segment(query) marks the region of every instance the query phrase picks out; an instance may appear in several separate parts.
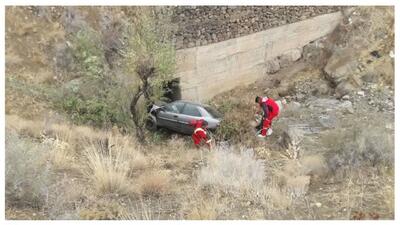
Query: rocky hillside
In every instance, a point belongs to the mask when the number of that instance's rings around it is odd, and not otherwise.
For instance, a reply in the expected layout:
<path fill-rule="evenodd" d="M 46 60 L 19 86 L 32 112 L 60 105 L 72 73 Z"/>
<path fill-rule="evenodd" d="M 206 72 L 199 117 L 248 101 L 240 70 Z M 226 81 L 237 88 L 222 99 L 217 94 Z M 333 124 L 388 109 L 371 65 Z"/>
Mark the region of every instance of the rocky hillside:
<path fill-rule="evenodd" d="M 394 152 L 394 78 L 393 12 L 391 8 L 379 7 L 375 8 L 357 7 L 348 9 L 345 19 L 332 34 L 305 47 L 301 59 L 277 72 L 268 75 L 263 79 L 250 86 L 238 88 L 215 98 L 211 103 L 225 114 L 225 121 L 218 133 L 219 137 L 254 147 L 259 157 L 265 160 L 269 172 L 278 164 L 282 174 L 282 187 L 296 189 L 293 205 L 306 211 L 309 206 L 314 214 L 308 215 L 290 211 L 282 214 L 300 218 L 345 218 L 359 219 L 390 218 L 393 214 L 392 202 L 384 197 L 392 195 Z M 254 105 L 253 100 L 255 95 L 265 95 L 288 103 L 278 118 L 273 124 L 274 133 L 265 141 L 255 139 L 253 131 L 254 122 L 249 122 L 254 116 Z M 273 173 L 269 175 L 275 177 L 278 173 Z M 243 109 L 236 112 L 236 108 Z"/>

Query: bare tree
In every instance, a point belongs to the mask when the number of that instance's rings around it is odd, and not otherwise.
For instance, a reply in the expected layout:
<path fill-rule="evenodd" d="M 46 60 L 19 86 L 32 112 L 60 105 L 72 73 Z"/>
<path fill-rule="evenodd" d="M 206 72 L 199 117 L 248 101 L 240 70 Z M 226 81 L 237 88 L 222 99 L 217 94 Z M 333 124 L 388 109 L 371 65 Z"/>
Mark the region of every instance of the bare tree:
<path fill-rule="evenodd" d="M 169 8 L 161 7 L 141 7 L 135 10 L 136 16 L 133 21 L 128 38 L 129 44 L 125 56 L 126 61 L 125 65 L 127 73 L 134 76 L 135 82 L 128 89 L 133 90 L 132 99 L 130 105 L 130 110 L 136 131 L 136 136 L 141 143 L 146 143 L 145 130 L 145 121 L 147 117 L 147 108 L 153 101 L 161 100 L 164 91 L 163 87 L 165 83 L 170 80 L 175 67 L 175 51 L 172 41 L 173 27 L 170 21 L 171 11 Z"/>

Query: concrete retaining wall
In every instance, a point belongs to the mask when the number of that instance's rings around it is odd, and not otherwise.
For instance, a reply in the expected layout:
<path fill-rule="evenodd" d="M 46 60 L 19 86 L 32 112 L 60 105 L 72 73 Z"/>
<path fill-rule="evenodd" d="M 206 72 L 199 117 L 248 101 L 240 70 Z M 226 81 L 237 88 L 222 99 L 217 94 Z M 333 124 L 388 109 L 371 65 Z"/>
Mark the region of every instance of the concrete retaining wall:
<path fill-rule="evenodd" d="M 203 102 L 222 92 L 230 90 L 239 85 L 247 85 L 265 76 L 271 65 L 269 62 L 279 56 L 303 47 L 310 42 L 326 35 L 333 31 L 340 21 L 343 15 L 340 12 L 327 14 L 299 22 L 274 28 L 242 37 L 216 43 L 209 45 L 179 50 L 177 52 L 177 72 L 176 77 L 180 78 L 181 90 L 183 99 L 193 100 Z"/>

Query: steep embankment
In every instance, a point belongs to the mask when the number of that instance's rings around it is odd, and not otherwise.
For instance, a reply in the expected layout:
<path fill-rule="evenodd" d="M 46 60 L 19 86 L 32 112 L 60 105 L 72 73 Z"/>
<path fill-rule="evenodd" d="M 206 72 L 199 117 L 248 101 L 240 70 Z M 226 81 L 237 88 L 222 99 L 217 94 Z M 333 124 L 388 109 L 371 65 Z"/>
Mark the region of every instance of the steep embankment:
<path fill-rule="evenodd" d="M 220 138 L 254 147 L 258 157 L 265 160 L 267 166 L 266 170 L 270 177 L 279 177 L 282 187 L 295 187 L 293 204 L 300 209 L 295 212 L 287 212 L 296 218 L 352 218 L 356 219 L 371 218 L 393 218 L 394 125 L 393 48 L 393 12 L 391 8 L 380 7 L 376 8 L 361 7 L 348 10 L 344 20 L 332 34 L 305 47 L 302 60 L 274 74 L 268 74 L 261 80 L 252 85 L 241 87 L 216 97 L 210 102 L 225 114 L 225 120 L 217 134 Z M 254 118 L 255 106 L 253 102 L 256 95 L 265 95 L 277 99 L 284 99 L 288 103 L 279 117 L 273 124 L 274 133 L 265 141 L 257 140 L 254 136 L 253 125 L 250 121 Z M 292 159 L 297 155 L 297 160 Z"/>

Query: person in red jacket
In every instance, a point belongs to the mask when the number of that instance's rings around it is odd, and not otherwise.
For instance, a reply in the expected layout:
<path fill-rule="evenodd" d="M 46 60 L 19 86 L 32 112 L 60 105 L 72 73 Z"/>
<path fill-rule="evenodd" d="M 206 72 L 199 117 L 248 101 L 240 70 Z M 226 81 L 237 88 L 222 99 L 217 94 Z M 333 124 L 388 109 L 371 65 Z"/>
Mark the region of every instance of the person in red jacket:
<path fill-rule="evenodd" d="M 260 107 L 263 113 L 263 117 L 261 122 L 258 128 L 261 129 L 261 133 L 257 136 L 261 137 L 265 137 L 267 134 L 268 129 L 271 129 L 270 131 L 272 131 L 271 126 L 272 125 L 272 121 L 279 113 L 279 106 L 275 101 L 274 99 L 266 97 L 262 97 L 256 96 L 255 101 Z"/>
<path fill-rule="evenodd" d="M 195 120 L 190 123 L 195 127 L 193 134 L 192 133 L 192 138 L 196 147 L 199 148 L 204 143 L 209 147 L 207 148 L 211 149 L 211 140 L 208 135 L 206 131 L 207 129 L 208 123 L 202 119 L 198 120 Z"/>

